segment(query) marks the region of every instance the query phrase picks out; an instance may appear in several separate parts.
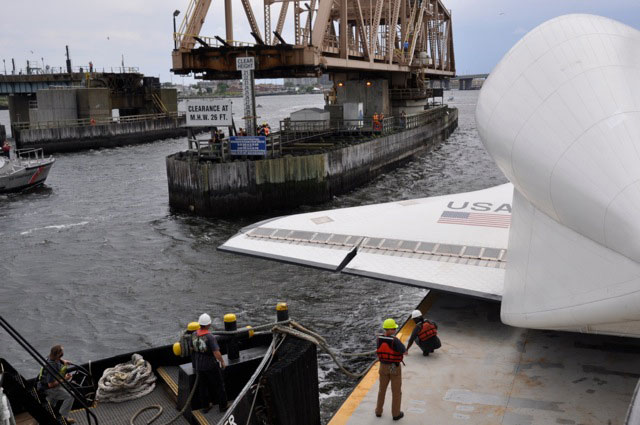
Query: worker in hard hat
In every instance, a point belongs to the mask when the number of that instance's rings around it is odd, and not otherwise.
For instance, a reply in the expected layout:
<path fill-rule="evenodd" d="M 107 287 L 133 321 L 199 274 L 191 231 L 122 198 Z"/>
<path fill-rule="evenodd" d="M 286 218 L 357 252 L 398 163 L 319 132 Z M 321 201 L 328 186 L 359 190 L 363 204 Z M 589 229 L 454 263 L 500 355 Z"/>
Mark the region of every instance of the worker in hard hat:
<path fill-rule="evenodd" d="M 410 348 L 415 341 L 422 350 L 423 356 L 427 356 L 435 350 L 441 347 L 441 341 L 437 335 L 438 327 L 434 321 L 426 320 L 420 310 L 415 310 L 411 313 L 411 317 L 414 321 L 416 325 L 411 335 L 408 343 L 407 350 Z"/>
<path fill-rule="evenodd" d="M 200 329 L 196 330 L 192 335 L 193 363 L 196 373 L 200 376 L 199 380 L 199 389 L 201 400 L 205 405 L 203 412 L 206 413 L 213 407 L 213 401 L 218 399 L 220 411 L 223 412 L 227 410 L 228 405 L 223 376 L 221 370 L 226 367 L 216 337 L 209 330 L 211 323 L 211 319 L 208 314 L 204 313 L 199 318 L 198 322 Z M 212 396 L 216 395 L 215 399 Z"/>
<path fill-rule="evenodd" d="M 404 345 L 395 335 L 398 326 L 394 320 L 389 318 L 383 322 L 383 326 L 384 334 L 378 336 L 376 353 L 380 362 L 379 371 L 379 389 L 375 413 L 377 417 L 381 417 L 387 388 L 390 381 L 391 385 L 392 399 L 392 408 L 391 408 L 393 420 L 400 420 L 405 414 L 400 410 L 401 404 L 401 385 L 402 381 L 401 370 L 401 364 L 406 349 Z"/>

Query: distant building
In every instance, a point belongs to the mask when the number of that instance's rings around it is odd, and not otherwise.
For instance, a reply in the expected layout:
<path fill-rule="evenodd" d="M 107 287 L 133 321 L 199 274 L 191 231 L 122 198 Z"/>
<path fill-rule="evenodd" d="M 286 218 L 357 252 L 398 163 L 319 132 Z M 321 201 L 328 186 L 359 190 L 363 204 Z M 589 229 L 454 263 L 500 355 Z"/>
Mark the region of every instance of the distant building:
<path fill-rule="evenodd" d="M 291 85 L 296 86 L 312 86 L 318 84 L 318 78 L 314 77 L 310 78 L 285 78 L 283 83 L 287 86 Z"/>

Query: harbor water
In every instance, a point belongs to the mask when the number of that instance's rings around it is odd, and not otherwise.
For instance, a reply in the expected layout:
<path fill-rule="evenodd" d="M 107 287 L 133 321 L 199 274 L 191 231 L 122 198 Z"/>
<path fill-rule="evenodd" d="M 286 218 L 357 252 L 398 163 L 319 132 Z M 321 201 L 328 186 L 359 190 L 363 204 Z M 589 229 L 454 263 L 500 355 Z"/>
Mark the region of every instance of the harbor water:
<path fill-rule="evenodd" d="M 359 189 L 321 205 L 231 220 L 207 220 L 169 212 L 164 157 L 187 147 L 185 137 L 141 145 L 57 155 L 57 161 L 44 187 L 22 194 L 0 195 L 0 312 L 44 355 L 53 344 L 64 344 L 66 358 L 80 362 L 174 342 L 185 325 L 206 311 L 213 316 L 215 328 L 222 328 L 222 315 L 235 312 L 240 326 L 274 320 L 277 301 L 288 301 L 292 317 L 322 334 L 336 350 L 361 351 L 374 349 L 376 333 L 383 319 L 390 317 L 403 321 L 423 297 L 426 291 L 384 282 L 217 252 L 216 248 L 245 225 L 277 215 L 394 201 L 486 188 L 506 181 L 481 145 L 473 120 L 478 91 L 449 91 L 444 94 L 455 98 L 447 103 L 459 108 L 459 127 L 445 143 Z M 326 423 L 357 382 L 341 374 L 327 356 L 319 357 L 322 418 Z M 268 121 L 273 129 L 294 110 L 323 105 L 323 95 L 257 97 L 259 121 Z M 36 365 L 6 333 L 0 331 L 0 353 L 27 376 L 36 376 Z M 350 369 L 362 369 L 372 360 L 360 359 L 346 362 Z M 0 123 L 8 127 L 8 111 L 0 111 Z M 236 117 L 242 116 L 239 98 L 233 103 Z"/>

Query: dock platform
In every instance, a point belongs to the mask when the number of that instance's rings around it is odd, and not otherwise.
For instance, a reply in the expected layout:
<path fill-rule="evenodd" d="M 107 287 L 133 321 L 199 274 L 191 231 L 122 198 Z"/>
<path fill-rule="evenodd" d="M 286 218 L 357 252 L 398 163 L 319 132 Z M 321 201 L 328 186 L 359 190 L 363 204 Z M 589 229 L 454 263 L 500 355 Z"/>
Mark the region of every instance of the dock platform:
<path fill-rule="evenodd" d="M 501 323 L 499 315 L 500 304 L 459 296 L 431 293 L 422 304 L 434 303 L 425 316 L 438 323 L 442 348 L 425 358 L 414 343 L 403 365 L 402 406 L 405 416 L 401 421 L 393 422 L 390 411 L 391 391 L 387 389 L 383 417 L 376 418 L 374 411 L 378 390 L 378 363 L 374 365 L 361 381 L 328 425 L 379 425 L 384 423 L 421 424 L 479 424 L 528 425 L 557 424 L 600 424 L 623 425 L 640 373 L 640 342 L 636 339 L 576 333 L 513 328 Z M 414 326 L 411 320 L 400 330 L 399 337 L 406 342 Z"/>

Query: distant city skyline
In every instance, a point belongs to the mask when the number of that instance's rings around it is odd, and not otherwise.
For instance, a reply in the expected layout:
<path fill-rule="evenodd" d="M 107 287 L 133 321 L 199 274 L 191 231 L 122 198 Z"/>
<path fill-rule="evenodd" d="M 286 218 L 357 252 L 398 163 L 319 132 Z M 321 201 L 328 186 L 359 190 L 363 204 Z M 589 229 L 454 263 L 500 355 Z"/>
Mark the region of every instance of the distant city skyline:
<path fill-rule="evenodd" d="M 11 72 L 11 58 L 15 59 L 17 68 L 25 68 L 27 59 L 34 66 L 48 65 L 54 67 L 65 66 L 65 45 L 69 45 L 73 66 L 87 66 L 91 61 L 96 69 L 120 67 L 123 58 L 126 67 L 137 67 L 146 75 L 159 77 L 163 82 L 190 83 L 193 79 L 170 74 L 174 9 L 184 11 L 189 0 L 158 0 L 150 1 L 110 0 L 109 2 L 60 0 L 56 1 L 33 0 L 29 2 L 6 2 L 3 6 L 5 19 L 0 32 L 0 57 L 3 61 L 1 72 Z M 640 9 L 636 0 L 616 0 L 609 2 L 598 0 L 489 0 L 481 2 L 474 0 L 445 0 L 444 5 L 452 11 L 454 43 L 457 73 L 461 75 L 488 73 L 511 47 L 527 32 L 548 19 L 568 13 L 588 13 L 606 16 L 637 28 L 640 21 Z M 223 2 L 214 0 L 201 33 L 210 36 L 225 34 L 224 23 Z M 234 39 L 252 41 L 240 1 L 234 0 Z M 258 23 L 263 21 L 262 0 L 251 0 Z M 286 30 L 283 35 L 285 39 L 292 38 Z M 182 11 L 177 19 L 178 26 L 183 16 Z"/>

